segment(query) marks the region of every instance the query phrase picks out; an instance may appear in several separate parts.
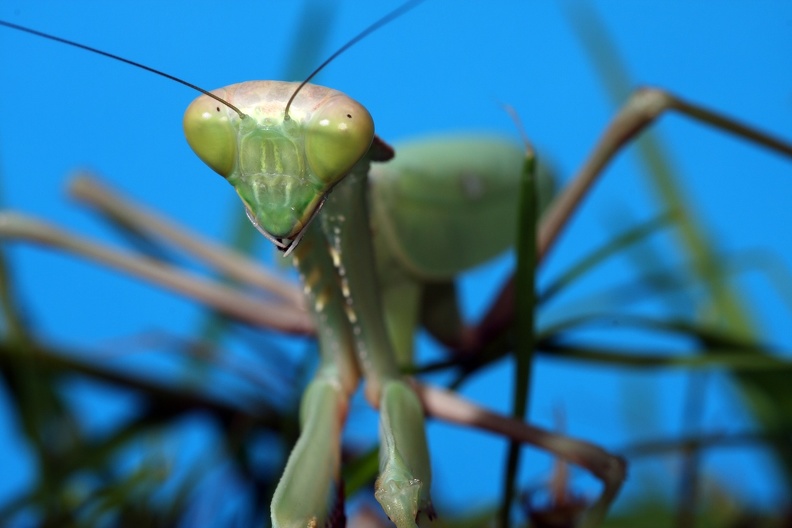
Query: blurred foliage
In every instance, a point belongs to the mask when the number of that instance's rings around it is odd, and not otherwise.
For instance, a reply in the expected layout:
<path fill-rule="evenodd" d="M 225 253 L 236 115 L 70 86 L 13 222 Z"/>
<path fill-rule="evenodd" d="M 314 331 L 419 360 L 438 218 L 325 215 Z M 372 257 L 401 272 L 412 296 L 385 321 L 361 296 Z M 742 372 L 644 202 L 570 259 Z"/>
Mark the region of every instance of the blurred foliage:
<path fill-rule="evenodd" d="M 65 350 L 36 336 L 34 315 L 25 311 L 24 292 L 16 291 L 13 265 L 0 252 L 0 302 L 3 314 L 0 355 L 3 395 L 13 413 L 8 427 L 19 431 L 37 472 L 34 481 L 13 500 L 0 506 L 0 523 L 4 526 L 257 526 L 269 524 L 269 500 L 298 432 L 297 413 L 301 390 L 312 367 L 310 343 L 302 360 L 280 349 L 283 339 L 270 331 L 250 328 L 207 309 L 194 341 L 184 342 L 169 336 L 150 336 L 149 345 L 183 361 L 179 374 L 165 378 L 128 373 L 90 351 Z M 588 362 L 601 367 L 678 368 L 718 367 L 733 373 L 756 417 L 758 429 L 743 442 L 772 445 L 787 483 L 792 483 L 792 451 L 788 439 L 792 431 L 792 385 L 786 382 L 792 362 L 775 354 L 749 321 L 750 308 L 731 286 L 725 258 L 714 250 L 673 185 L 679 171 L 668 166 L 660 144 L 646 135 L 640 143 L 648 174 L 658 182 L 662 214 L 647 223 L 632 222 L 604 246 L 583 257 L 537 295 L 536 303 L 518 308 L 524 313 L 540 310 L 557 294 L 610 258 L 628 258 L 642 282 L 638 298 L 649 295 L 671 302 L 680 291 L 705 291 L 698 312 L 719 314 L 717 326 L 703 321 L 629 315 L 638 288 L 633 284 L 611 285 L 595 309 L 556 322 L 529 337 L 538 353 Z M 679 476 L 680 497 L 645 496 L 612 513 L 605 527 L 792 527 L 790 503 L 770 512 L 749 510 L 699 471 L 696 456 L 730 439 L 703 436 L 657 444 L 648 453 L 626 452 L 627 457 L 678 454 L 685 462 Z M 553 483 L 540 493 L 531 493 L 526 482 L 519 482 L 511 517 L 521 526 L 552 527 L 572 526 L 589 499 L 574 494 L 574 485 L 558 465 Z M 617 315 L 624 326 L 643 332 L 649 348 L 654 336 L 673 334 L 690 342 L 690 355 L 631 353 L 581 340 L 574 332 L 605 323 Z M 453 372 L 455 388 L 511 353 L 515 336 L 508 330 L 485 344 L 478 355 L 457 357 L 413 368 L 419 374 L 437 370 Z M 609 70 L 602 73 L 616 99 L 622 100 L 629 85 L 610 46 L 591 13 L 575 20 L 595 63 L 607 63 Z M 76 384 L 90 385 L 93 397 L 121 393 L 130 395 L 129 408 L 113 427 L 95 428 L 71 395 Z M 348 448 L 345 478 L 349 495 L 369 493 L 377 470 L 376 450 Z M 442 512 L 434 527 L 494 526 L 498 505 L 489 508 L 474 512 Z M 302 32 L 311 38 L 295 37 L 295 57 L 303 57 L 303 64 L 315 64 L 324 38 L 311 23 L 320 17 L 305 16 Z M 653 236 L 669 230 L 679 235 L 679 251 L 689 266 L 681 268 L 652 253 Z M 143 233 L 132 234 L 151 258 L 178 262 L 171 250 Z M 212 453 L 183 453 L 185 423 L 197 431 Z M 371 523 L 386 525 L 378 514 L 370 514 L 367 502 L 350 521 L 362 526 L 365 515 Z M 253 245 L 240 234 L 254 231 L 235 227 L 232 238 L 239 249 Z M 307 3 L 306 11 L 321 9 L 326 23 L 333 10 Z M 443 489 L 436 489 L 437 502 L 442 504 Z M 264 348 L 272 352 L 265 357 L 255 351 Z M 222 378 L 222 393 L 212 388 Z M 692 407 L 698 392 L 691 391 Z M 514 473 L 515 460 L 506 469 Z"/>

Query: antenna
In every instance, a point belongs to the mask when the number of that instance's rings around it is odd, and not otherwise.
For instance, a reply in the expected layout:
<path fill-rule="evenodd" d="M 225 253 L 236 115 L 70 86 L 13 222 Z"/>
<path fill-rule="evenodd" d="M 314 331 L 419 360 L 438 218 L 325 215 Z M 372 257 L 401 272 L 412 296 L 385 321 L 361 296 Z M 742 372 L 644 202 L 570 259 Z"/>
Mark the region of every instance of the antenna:
<path fill-rule="evenodd" d="M 243 119 L 247 116 L 235 106 L 216 95 L 196 85 L 179 78 L 175 76 L 126 58 L 66 39 L 15 24 L 0 20 L 0 25 L 12 29 L 30 34 L 77 48 L 113 59 L 158 75 L 176 82 L 212 98 L 226 106 L 238 114 Z"/>
<path fill-rule="evenodd" d="M 313 72 L 308 75 L 296 89 L 289 99 L 286 106 L 284 120 L 290 120 L 289 110 L 292 103 L 299 91 L 317 75 L 322 70 L 336 58 L 357 43 L 375 31 L 402 16 L 425 1 L 426 0 L 412 0 L 404 3 L 400 6 L 373 23 L 347 42 L 316 68 Z"/>

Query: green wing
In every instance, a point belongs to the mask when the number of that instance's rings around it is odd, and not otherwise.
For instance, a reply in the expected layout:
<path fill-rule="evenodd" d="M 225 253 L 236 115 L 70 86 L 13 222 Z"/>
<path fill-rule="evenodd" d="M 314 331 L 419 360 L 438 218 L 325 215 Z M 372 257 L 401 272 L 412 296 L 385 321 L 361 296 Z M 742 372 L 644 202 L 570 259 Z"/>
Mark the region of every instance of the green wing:
<path fill-rule="evenodd" d="M 388 163 L 373 166 L 370 179 L 372 212 L 376 246 L 382 269 L 397 266 L 418 277 L 428 280 L 446 280 L 501 253 L 513 244 L 516 232 L 517 192 L 524 156 L 523 150 L 511 141 L 491 136 L 472 136 L 439 136 L 396 146 L 396 157 Z M 546 203 L 552 193 L 552 178 L 540 177 L 540 202 Z"/>

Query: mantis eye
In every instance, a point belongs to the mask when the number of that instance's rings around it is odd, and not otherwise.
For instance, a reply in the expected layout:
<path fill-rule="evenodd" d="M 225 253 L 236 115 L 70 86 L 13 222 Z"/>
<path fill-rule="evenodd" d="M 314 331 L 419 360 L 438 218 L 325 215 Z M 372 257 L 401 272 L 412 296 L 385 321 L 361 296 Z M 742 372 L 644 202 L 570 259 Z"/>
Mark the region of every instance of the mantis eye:
<path fill-rule="evenodd" d="M 233 171 L 236 159 L 236 134 L 229 117 L 227 109 L 212 99 L 202 96 L 194 100 L 186 110 L 183 120 L 183 125 L 185 136 L 190 146 L 200 159 L 216 172 L 225 178 L 229 177 Z"/>
<path fill-rule="evenodd" d="M 323 182 L 332 185 L 345 176 L 367 151 L 373 139 L 374 131 L 373 121 L 368 111 L 361 105 L 347 96 L 338 95 L 330 98 L 314 111 L 310 119 L 306 124 L 305 141 L 306 158 L 314 174 Z"/>

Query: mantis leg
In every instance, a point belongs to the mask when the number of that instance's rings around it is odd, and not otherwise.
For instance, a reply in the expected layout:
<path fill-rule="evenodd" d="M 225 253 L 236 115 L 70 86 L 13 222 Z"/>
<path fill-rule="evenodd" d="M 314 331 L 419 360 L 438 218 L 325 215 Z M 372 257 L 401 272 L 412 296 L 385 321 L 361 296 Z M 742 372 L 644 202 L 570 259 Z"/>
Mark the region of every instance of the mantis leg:
<path fill-rule="evenodd" d="M 547 431 L 530 425 L 514 418 L 500 415 L 482 408 L 464 399 L 457 394 L 441 389 L 416 383 L 415 388 L 428 415 L 450 422 L 491 432 L 514 440 L 541 448 L 567 461 L 585 468 L 603 483 L 603 491 L 594 505 L 589 509 L 580 525 L 585 527 L 599 526 L 613 501 L 616 497 L 626 477 L 626 465 L 624 460 L 593 444 Z"/>
<path fill-rule="evenodd" d="M 542 220 L 539 235 L 538 250 L 540 262 L 550 250 L 580 202 L 605 168 L 620 150 L 642 131 L 667 111 L 674 110 L 684 115 L 756 143 L 778 153 L 792 158 L 792 145 L 723 115 L 685 101 L 665 91 L 655 88 L 644 88 L 636 91 L 618 113 L 603 134 L 590 155 L 570 185 L 563 191 Z"/>
<path fill-rule="evenodd" d="M 550 250 L 582 200 L 610 162 L 629 142 L 664 113 L 671 110 L 756 143 L 782 155 L 792 158 L 792 145 L 723 115 L 685 101 L 667 92 L 654 88 L 644 88 L 636 91 L 612 120 L 577 174 L 552 204 L 540 223 L 538 238 L 538 262 L 540 263 Z M 514 276 L 506 282 L 481 323 L 470 332 L 469 343 L 463 344 L 465 348 L 486 342 L 486 336 L 498 335 L 512 324 L 514 316 Z"/>
<path fill-rule="evenodd" d="M 422 326 L 443 344 L 459 349 L 460 344 L 466 341 L 466 328 L 460 311 L 455 281 L 435 282 L 424 284 L 420 305 L 420 316 Z"/>
<path fill-rule="evenodd" d="M 359 365 L 366 378 L 365 394 L 370 403 L 380 410 L 380 430 L 382 443 L 380 454 L 380 475 L 377 481 L 375 496 L 391 519 L 400 528 L 416 526 L 415 521 L 421 513 L 433 516 L 429 492 L 431 477 L 422 406 L 416 394 L 400 373 L 384 319 L 369 224 L 369 213 L 367 203 L 367 178 L 371 158 L 368 156 L 359 162 L 345 180 L 338 184 L 328 199 L 321 218 L 329 249 L 341 283 L 341 289 L 346 301 L 346 313 L 354 335 Z M 374 149 L 379 148 L 375 139 Z"/>
<path fill-rule="evenodd" d="M 402 368 L 412 364 L 415 333 L 419 320 L 418 310 L 412 308 L 418 306 L 422 295 L 423 286 L 409 277 L 403 275 L 395 280 L 391 277 L 387 284 L 383 284 L 381 291 L 385 318 L 392 344 L 394 348 L 398 365 Z"/>
<path fill-rule="evenodd" d="M 330 257 L 324 249 L 324 237 L 319 226 L 315 224 L 310 226 L 301 243 L 294 251 L 293 260 L 300 274 L 312 313 L 316 323 L 321 359 L 316 375 L 307 388 L 302 399 L 300 416 L 301 434 L 290 456 L 273 498 L 271 512 L 273 527 L 333 526 L 343 525 L 343 487 L 340 481 L 341 447 L 341 435 L 348 409 L 349 399 L 358 384 L 359 373 L 354 355 L 354 341 L 344 308 L 344 301 Z"/>

